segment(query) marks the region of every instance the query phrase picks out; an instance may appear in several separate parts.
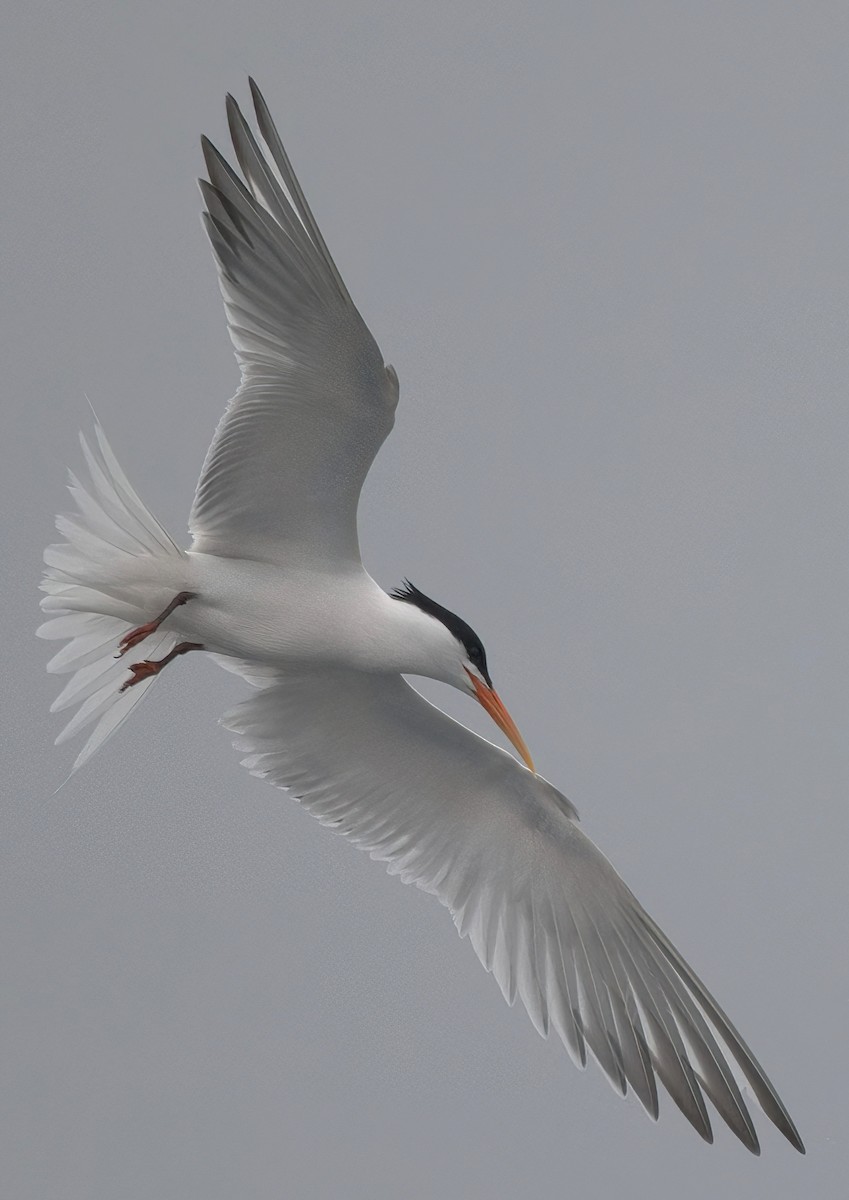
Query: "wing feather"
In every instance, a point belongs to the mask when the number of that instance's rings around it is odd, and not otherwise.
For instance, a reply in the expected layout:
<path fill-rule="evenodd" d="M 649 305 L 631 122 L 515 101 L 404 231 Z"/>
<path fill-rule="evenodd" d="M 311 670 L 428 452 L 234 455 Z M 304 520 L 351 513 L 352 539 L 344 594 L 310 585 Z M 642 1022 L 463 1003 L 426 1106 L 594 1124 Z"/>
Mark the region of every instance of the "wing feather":
<path fill-rule="evenodd" d="M 398 396 L 397 375 L 383 361 L 380 351 L 350 298 L 302 192 L 256 84 L 250 83 L 264 150 L 232 97 L 227 98 L 227 117 L 240 176 L 205 137 L 202 143 L 208 178 L 200 184 L 206 208 L 202 218 L 214 253 L 231 337 L 242 374 L 241 384 L 218 426 L 199 480 L 189 523 L 197 551 L 283 563 L 360 561 L 355 517 L 361 487 L 377 451 L 392 427 Z"/>
<path fill-rule="evenodd" d="M 749 1150 L 759 1153 L 756 1132 L 735 1078 L 738 1072 L 748 1081 L 764 1112 L 799 1151 L 804 1148 L 777 1093 L 724 1013 L 597 848 L 577 827 L 575 810 L 559 792 L 504 753 L 434 708 L 400 678 L 331 672 L 272 682 L 224 718 L 250 771 L 292 792 L 310 812 L 410 882 L 439 897 L 511 1005 L 519 996 L 538 1030 L 545 1035 L 552 1025 L 579 1066 L 585 1065 L 587 1045 L 617 1092 L 633 1091 L 652 1118 L 658 1116 L 658 1079 L 702 1138 L 713 1141 L 706 1098 Z"/>

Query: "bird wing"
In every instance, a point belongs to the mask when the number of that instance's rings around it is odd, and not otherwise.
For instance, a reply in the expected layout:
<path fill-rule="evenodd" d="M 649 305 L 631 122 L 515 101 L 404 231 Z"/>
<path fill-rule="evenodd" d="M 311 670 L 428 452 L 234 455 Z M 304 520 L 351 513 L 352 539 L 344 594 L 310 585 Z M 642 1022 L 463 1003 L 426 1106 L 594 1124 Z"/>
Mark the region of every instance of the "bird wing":
<path fill-rule="evenodd" d="M 223 718 L 251 772 L 287 789 L 320 820 L 387 865 L 390 872 L 440 898 L 511 1005 L 518 994 L 541 1034 L 554 1027 L 575 1060 L 584 1066 L 588 1047 L 615 1088 L 624 1095 L 630 1086 L 652 1117 L 658 1114 L 657 1078 L 703 1138 L 712 1140 L 705 1095 L 748 1148 L 757 1154 L 759 1141 L 733 1072 L 738 1070 L 771 1120 L 800 1151 L 803 1147 L 793 1123 L 768 1079 L 722 1010 L 594 844 L 577 828 L 575 809 L 555 788 L 519 765 L 516 760 L 432 706 L 399 677 L 330 671 L 303 677 L 279 677 Z"/>
<path fill-rule="evenodd" d="M 376 453 L 393 426 L 399 383 L 351 300 L 304 197 L 259 90 L 250 82 L 263 151 L 232 97 L 226 99 L 232 143 L 244 182 L 205 138 L 203 147 L 209 179 L 199 182 L 207 208 L 203 216 L 215 257 L 231 336 L 242 375 L 240 387 L 218 425 L 199 480 L 190 519 L 195 550 L 275 562 L 359 560 L 356 513 L 361 487 Z"/>

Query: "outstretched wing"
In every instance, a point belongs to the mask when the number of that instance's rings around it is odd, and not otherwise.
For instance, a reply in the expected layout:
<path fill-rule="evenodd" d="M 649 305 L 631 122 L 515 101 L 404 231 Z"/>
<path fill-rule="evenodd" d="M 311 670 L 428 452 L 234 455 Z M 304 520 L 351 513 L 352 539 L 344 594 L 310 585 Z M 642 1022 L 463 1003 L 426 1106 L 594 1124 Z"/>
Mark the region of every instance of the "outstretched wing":
<path fill-rule="evenodd" d="M 705 1096 L 748 1149 L 758 1153 L 757 1135 L 731 1068 L 740 1071 L 767 1115 L 798 1150 L 804 1150 L 799 1135 L 773 1087 L 724 1013 L 594 844 L 577 828 L 574 808 L 552 786 L 523 768 L 511 757 L 433 707 L 399 677 L 331 672 L 303 678 L 280 678 L 224 717 L 249 770 L 292 792 L 309 811 L 411 883 L 435 895 L 449 909 L 462 936 L 468 935 L 481 962 L 494 974 L 509 1004 L 519 995 L 536 1027 L 544 1036 L 552 1025 L 579 1064 L 585 1064 L 587 1046 L 618 1092 L 633 1090 L 652 1117 L 658 1114 L 657 1078 L 703 1138 L 713 1140 Z"/>
<path fill-rule="evenodd" d="M 200 477 L 189 523 L 197 551 L 275 561 L 359 560 L 356 513 L 361 487 L 374 457 L 393 424 L 398 395 L 397 380 L 351 300 L 304 197 L 259 90 L 251 80 L 256 117 L 265 149 L 260 147 L 232 96 L 226 101 L 231 137 L 244 182 L 205 138 L 203 147 L 209 179 L 200 183 L 207 209 L 203 217 L 215 256 L 231 335 L 242 374 L 241 385 L 217 428 Z"/>

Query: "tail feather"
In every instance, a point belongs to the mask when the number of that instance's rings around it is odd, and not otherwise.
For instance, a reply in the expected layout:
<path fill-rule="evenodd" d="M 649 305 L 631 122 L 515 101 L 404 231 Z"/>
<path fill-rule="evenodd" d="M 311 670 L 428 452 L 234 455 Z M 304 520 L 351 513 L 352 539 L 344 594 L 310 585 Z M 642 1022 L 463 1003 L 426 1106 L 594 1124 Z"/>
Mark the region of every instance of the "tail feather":
<path fill-rule="evenodd" d="M 106 513 L 111 515 L 116 526 L 138 541 L 152 554 L 161 550 L 170 555 L 184 557 L 181 551 L 135 492 L 119 464 L 99 422 L 95 421 L 95 433 L 100 456 L 88 446 L 84 435 L 80 433 L 80 442 L 96 495 Z"/>
<path fill-rule="evenodd" d="M 72 774 L 108 739 L 152 686 L 155 675 L 122 692 L 120 688 L 127 678 L 127 660 L 115 658 L 121 636 L 134 626 L 156 615 L 175 593 L 186 588 L 186 556 L 142 502 L 119 465 L 99 423 L 95 422 L 95 443 L 90 447 L 84 436 L 80 438 L 88 475 L 84 483 L 70 472 L 69 490 L 78 511 L 57 516 L 57 528 L 68 541 L 46 548 L 41 607 L 50 616 L 36 632 L 42 638 L 68 641 L 48 662 L 47 671 L 72 675 L 51 706 L 51 712 L 79 706 L 56 740 L 58 745 L 94 723 L 94 728 L 73 765 Z M 163 629 L 138 648 L 143 657 L 160 658 L 178 642 L 176 633 Z"/>
<path fill-rule="evenodd" d="M 107 645 L 114 647 L 125 629 L 125 623 L 109 617 L 94 617 L 84 624 L 80 621 L 80 633 L 75 632 L 72 627 L 66 636 L 72 639 L 48 661 L 46 670 L 51 673 L 63 673 L 69 671 L 76 671 L 100 659 Z M 87 614 L 72 614 L 76 618 L 84 619 Z M 50 621 L 40 628 L 47 629 Z"/>

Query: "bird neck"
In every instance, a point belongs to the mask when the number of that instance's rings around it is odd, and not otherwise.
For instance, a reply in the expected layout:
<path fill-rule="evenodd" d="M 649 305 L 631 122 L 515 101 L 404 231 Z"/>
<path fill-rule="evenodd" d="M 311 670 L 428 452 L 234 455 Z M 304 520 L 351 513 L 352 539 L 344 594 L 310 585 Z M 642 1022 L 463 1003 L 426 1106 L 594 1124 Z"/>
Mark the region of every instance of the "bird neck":
<path fill-rule="evenodd" d="M 382 622 L 381 637 L 384 653 L 393 661 L 390 668 L 405 674 L 414 674 L 457 685 L 459 670 L 459 654 L 455 639 L 441 622 L 410 603 L 386 596 L 385 622 Z"/>

